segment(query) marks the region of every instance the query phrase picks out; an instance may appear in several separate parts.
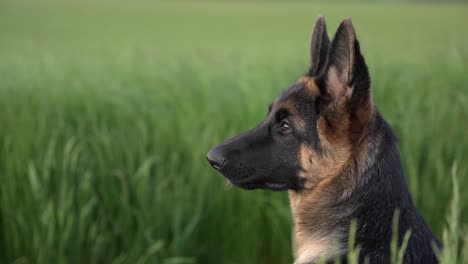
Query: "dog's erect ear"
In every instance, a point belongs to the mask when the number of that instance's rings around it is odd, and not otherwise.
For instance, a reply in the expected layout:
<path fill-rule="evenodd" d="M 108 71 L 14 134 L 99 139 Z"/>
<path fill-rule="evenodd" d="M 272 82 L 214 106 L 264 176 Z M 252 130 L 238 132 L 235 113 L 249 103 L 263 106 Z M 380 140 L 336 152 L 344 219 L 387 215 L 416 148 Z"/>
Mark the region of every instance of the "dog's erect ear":
<path fill-rule="evenodd" d="M 316 76 L 322 71 L 326 64 L 330 43 L 326 28 L 325 20 L 323 16 L 319 16 L 315 24 L 313 32 L 312 32 L 310 48 L 310 64 L 311 62 L 309 73 L 310 76 Z"/>
<path fill-rule="evenodd" d="M 370 93 L 370 79 L 367 67 L 360 51 L 360 47 L 356 37 L 354 28 L 350 19 L 348 18 L 341 23 L 336 33 L 330 48 L 325 76 L 328 96 L 329 94 L 332 100 L 350 99 L 356 102 L 369 98 Z"/>

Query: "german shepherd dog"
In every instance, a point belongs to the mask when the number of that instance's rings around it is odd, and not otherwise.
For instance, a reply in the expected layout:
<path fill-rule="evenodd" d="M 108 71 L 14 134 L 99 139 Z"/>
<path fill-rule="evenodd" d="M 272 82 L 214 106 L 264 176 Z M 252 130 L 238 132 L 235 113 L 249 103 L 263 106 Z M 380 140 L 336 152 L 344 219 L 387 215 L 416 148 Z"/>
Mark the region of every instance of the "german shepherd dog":
<path fill-rule="evenodd" d="M 343 263 L 347 262 L 349 227 L 352 220 L 357 220 L 355 243 L 361 248 L 359 262 L 363 262 L 367 259 L 372 263 L 390 263 L 391 256 L 390 245 L 392 234 L 392 220 L 395 210 L 399 209 L 399 244 L 401 244 L 405 233 L 411 231 L 403 263 L 438 263 L 434 248 L 441 248 L 440 244 L 414 205 L 405 181 L 396 140 L 391 128 L 378 111 L 372 99 L 370 77 L 351 19 L 345 19 L 340 25 L 332 41 L 328 38 L 324 18 L 319 16 L 313 31 L 311 45 L 311 64 L 309 72 L 273 101 L 265 118 L 258 126 L 217 146 L 207 154 L 208 162 L 234 185 L 244 189 L 267 189 L 277 191 L 288 191 L 294 226 L 294 238 L 296 242 L 296 264 L 315 263 L 322 259 L 332 263 L 338 259 Z"/>

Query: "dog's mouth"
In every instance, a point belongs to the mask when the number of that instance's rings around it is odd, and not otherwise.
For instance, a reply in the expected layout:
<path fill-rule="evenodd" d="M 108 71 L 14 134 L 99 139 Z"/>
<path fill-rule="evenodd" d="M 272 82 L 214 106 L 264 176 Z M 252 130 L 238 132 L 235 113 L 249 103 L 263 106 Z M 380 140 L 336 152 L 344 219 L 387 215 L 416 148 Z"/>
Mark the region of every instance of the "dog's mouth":
<path fill-rule="evenodd" d="M 260 170 L 241 162 L 236 163 L 237 166 L 229 166 L 229 164 L 225 165 L 221 168 L 217 169 L 220 174 L 224 176 L 228 182 L 228 183 L 240 188 L 247 190 L 262 189 L 270 190 L 275 191 L 283 191 L 288 190 L 288 184 L 271 178 L 270 173 L 264 170 Z"/>
<path fill-rule="evenodd" d="M 286 183 L 279 183 L 264 181 L 266 182 L 259 182 L 239 181 L 234 181 L 227 178 L 228 181 L 233 185 L 240 188 L 247 190 L 262 189 L 266 189 L 276 191 L 284 191 L 288 189 Z"/>

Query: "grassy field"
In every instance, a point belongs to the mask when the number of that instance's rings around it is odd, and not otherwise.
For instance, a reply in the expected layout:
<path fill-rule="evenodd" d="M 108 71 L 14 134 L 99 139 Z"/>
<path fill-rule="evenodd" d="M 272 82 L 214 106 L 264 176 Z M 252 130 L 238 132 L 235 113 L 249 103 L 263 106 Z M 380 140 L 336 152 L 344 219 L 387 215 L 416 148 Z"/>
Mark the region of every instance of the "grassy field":
<path fill-rule="evenodd" d="M 255 125 L 266 114 L 267 106 L 276 95 L 307 70 L 309 38 L 314 21 L 320 13 L 326 16 L 329 32 L 333 34 L 342 17 L 352 17 L 373 78 L 373 96 L 379 109 L 394 128 L 400 140 L 400 148 L 408 182 L 417 205 L 440 239 L 445 228 L 452 256 L 463 252 L 468 257 L 468 244 L 460 250 L 455 239 L 467 238 L 468 224 L 468 121 L 468 5 L 365 5 L 257 3 L 214 3 L 96 2 L 2 2 L 0 6 L 0 263 L 292 263 L 290 243 L 291 221 L 286 194 L 261 191 L 248 192 L 226 187 L 224 179 L 208 166 L 205 157 L 207 151 L 216 144 Z M 451 174 L 458 176 L 460 197 L 449 210 L 453 195 Z M 447 229 L 447 217 L 451 214 L 451 224 Z"/>

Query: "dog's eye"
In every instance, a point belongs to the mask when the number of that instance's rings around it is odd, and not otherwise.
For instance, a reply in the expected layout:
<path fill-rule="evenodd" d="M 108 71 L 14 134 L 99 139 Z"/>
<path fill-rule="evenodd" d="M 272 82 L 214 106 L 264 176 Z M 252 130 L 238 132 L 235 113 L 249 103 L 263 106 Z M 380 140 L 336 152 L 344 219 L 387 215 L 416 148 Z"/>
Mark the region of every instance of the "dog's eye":
<path fill-rule="evenodd" d="M 280 124 L 280 129 L 282 133 L 285 133 L 290 131 L 291 129 L 290 125 L 287 122 L 283 121 Z"/>

